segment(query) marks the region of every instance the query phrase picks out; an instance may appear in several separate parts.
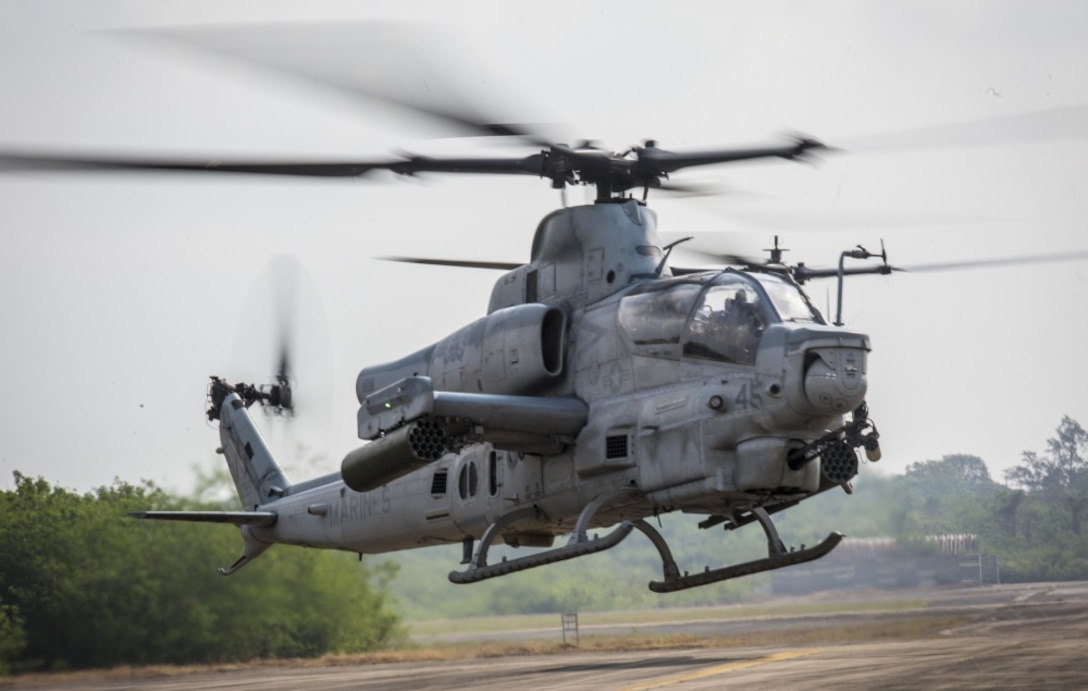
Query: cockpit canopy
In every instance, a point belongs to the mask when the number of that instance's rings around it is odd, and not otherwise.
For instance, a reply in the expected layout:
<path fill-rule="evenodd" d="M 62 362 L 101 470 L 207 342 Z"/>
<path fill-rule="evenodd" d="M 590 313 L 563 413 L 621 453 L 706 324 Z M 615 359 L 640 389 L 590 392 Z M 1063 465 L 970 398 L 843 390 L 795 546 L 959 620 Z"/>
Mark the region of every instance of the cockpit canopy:
<path fill-rule="evenodd" d="M 620 301 L 619 322 L 640 354 L 671 359 L 690 358 L 750 365 L 754 364 L 760 338 L 767 325 L 781 322 L 824 323 L 818 312 L 810 303 L 797 285 L 782 277 L 772 274 L 752 274 L 728 269 L 709 280 L 680 279 L 652 284 L 647 289 L 629 294 Z"/>

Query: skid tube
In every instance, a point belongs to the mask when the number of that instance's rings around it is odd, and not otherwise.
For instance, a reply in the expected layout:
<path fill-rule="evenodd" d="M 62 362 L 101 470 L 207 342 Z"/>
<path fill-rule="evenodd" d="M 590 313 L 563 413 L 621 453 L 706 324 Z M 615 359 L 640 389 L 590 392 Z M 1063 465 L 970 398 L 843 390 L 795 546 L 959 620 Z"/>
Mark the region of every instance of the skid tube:
<path fill-rule="evenodd" d="M 661 593 L 673 592 L 815 560 L 826 555 L 840 543 L 844 535 L 835 531 L 814 547 L 787 551 L 765 509 L 758 507 L 749 510 L 767 534 L 769 554 L 766 558 L 691 574 L 681 575 L 663 535 L 644 520 L 623 521 L 604 537 L 587 537 L 586 529 L 597 510 L 616 495 L 601 495 L 584 508 L 568 544 L 511 560 L 504 559 L 497 564 L 487 564 L 487 552 L 502 529 L 520 520 L 535 517 L 539 510 L 532 507 L 511 512 L 492 523 L 481 539 L 480 546 L 464 571 L 451 571 L 447 577 L 455 584 L 467 584 L 599 552 L 612 548 L 622 541 L 636 528 L 645 534 L 655 546 L 662 560 L 663 579 L 648 583 L 650 591 Z"/>
<path fill-rule="evenodd" d="M 811 561 L 826 555 L 840 543 L 844 536 L 841 532 L 834 532 L 818 544 L 812 547 L 788 551 L 779 536 L 771 518 L 763 507 L 755 507 L 749 510 L 752 518 L 759 522 L 767 537 L 769 557 L 715 569 L 707 568 L 702 572 L 669 578 L 667 565 L 672 558 L 662 551 L 662 558 L 666 565 L 666 577 L 661 581 L 651 581 L 648 586 L 653 592 L 666 593 L 713 583 Z M 751 520 L 746 517 L 745 523 Z"/>
<path fill-rule="evenodd" d="M 761 559 L 716 569 L 708 569 L 702 572 L 680 576 L 672 580 L 650 581 L 649 589 L 658 593 L 667 593 L 776 569 L 815 560 L 829 553 L 845 537 L 842 533 L 834 532 L 815 546 L 777 554 Z"/>

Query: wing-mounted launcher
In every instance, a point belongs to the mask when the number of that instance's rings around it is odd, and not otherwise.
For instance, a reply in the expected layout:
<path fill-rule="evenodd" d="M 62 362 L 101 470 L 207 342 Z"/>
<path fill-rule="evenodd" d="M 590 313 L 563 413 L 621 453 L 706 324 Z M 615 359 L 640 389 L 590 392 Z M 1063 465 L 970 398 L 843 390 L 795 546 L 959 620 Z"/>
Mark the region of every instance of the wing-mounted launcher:
<path fill-rule="evenodd" d="M 428 377 L 408 377 L 365 398 L 359 412 L 360 437 L 373 440 L 369 444 L 349 453 L 342 463 L 341 474 L 345 484 L 357 491 L 368 491 L 424 466 L 471 443 L 490 442 L 497 450 L 518 451 L 548 456 L 559 453 L 571 443 L 588 418 L 588 406 L 575 397 L 546 397 L 437 391 Z"/>

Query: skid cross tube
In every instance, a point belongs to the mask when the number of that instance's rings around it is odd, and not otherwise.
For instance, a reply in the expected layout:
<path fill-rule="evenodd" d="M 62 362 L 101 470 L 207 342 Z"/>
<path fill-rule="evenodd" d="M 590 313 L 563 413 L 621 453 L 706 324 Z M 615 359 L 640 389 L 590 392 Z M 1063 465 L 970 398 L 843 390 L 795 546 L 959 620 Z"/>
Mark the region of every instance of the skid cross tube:
<path fill-rule="evenodd" d="M 583 508 L 567 545 L 518 558 L 491 565 L 487 564 L 487 554 L 491 545 L 503 529 L 522 519 L 539 518 L 541 511 L 536 507 L 527 507 L 513 511 L 499 518 L 488 527 L 481 539 L 479 548 L 464 571 L 451 571 L 448 576 L 451 582 L 459 584 L 470 583 L 598 552 L 613 547 L 627 537 L 637 525 L 629 521 L 623 522 L 603 538 L 588 538 L 587 531 L 593 519 L 600 508 L 624 494 L 625 490 L 603 492 Z"/>

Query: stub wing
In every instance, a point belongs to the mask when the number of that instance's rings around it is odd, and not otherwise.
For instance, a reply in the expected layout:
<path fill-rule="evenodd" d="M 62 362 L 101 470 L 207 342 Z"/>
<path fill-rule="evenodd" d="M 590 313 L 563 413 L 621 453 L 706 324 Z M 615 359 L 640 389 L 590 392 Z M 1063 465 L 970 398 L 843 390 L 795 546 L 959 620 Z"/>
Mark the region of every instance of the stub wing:
<path fill-rule="evenodd" d="M 429 377 L 409 377 L 373 393 L 364 399 L 358 414 L 359 436 L 365 439 L 375 439 L 410 422 L 426 417 L 449 418 L 463 421 L 485 429 L 532 435 L 577 435 L 588 419 L 588 406 L 579 399 L 571 397 L 547 397 L 435 391 Z"/>

